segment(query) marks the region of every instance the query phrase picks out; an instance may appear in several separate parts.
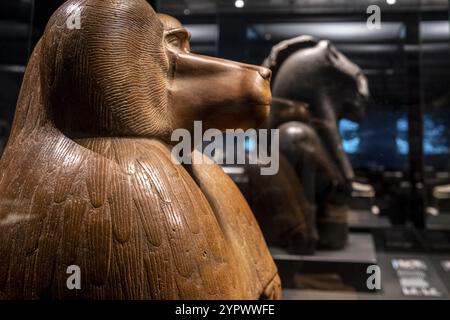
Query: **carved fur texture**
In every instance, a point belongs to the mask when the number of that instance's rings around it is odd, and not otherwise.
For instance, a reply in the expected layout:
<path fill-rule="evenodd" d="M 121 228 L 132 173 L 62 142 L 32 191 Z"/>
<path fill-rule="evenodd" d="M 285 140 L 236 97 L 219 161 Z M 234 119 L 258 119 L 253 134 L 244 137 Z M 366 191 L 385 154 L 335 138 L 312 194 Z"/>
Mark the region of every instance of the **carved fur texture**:
<path fill-rule="evenodd" d="M 171 162 L 170 145 L 166 143 L 177 116 L 168 100 L 169 82 L 177 79 L 165 48 L 164 27 L 151 7 L 143 0 L 69 0 L 53 15 L 28 64 L 19 99 L 11 137 L 0 163 L 0 299 L 251 299 L 280 297 L 280 284 L 277 271 L 252 212 L 232 181 L 214 164 L 195 165 L 187 169 Z M 81 290 L 68 290 L 66 268 L 71 265 L 81 267 Z M 65 25 L 66 18 L 76 7 L 81 10 L 81 30 L 68 30 Z"/>

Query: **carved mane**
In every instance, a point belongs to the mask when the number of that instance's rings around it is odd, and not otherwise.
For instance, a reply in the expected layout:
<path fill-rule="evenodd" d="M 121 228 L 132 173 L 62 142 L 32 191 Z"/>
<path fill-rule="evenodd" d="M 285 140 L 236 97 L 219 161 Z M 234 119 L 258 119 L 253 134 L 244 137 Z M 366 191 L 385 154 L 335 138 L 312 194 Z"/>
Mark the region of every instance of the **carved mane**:
<path fill-rule="evenodd" d="M 285 60 L 291 55 L 296 52 L 300 50 L 309 48 L 313 47 L 317 45 L 319 41 L 315 38 L 311 36 L 306 35 L 302 35 L 297 37 L 283 41 L 279 43 L 273 47 L 269 56 L 263 61 L 263 66 L 272 70 L 273 79 L 276 79 L 277 72 Z"/>

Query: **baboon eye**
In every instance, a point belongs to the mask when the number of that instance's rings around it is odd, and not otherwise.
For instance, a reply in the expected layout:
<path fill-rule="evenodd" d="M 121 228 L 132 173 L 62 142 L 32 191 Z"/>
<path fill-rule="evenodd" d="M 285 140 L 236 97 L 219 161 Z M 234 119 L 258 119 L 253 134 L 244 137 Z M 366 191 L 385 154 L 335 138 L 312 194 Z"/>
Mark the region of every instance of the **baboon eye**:
<path fill-rule="evenodd" d="M 171 45 L 178 48 L 181 48 L 182 44 L 182 42 L 180 38 L 175 34 L 171 34 L 167 36 L 167 42 Z"/>
<path fill-rule="evenodd" d="M 166 40 L 169 45 L 179 49 L 189 51 L 190 47 L 189 42 L 189 34 L 185 31 L 176 31 L 174 32 L 168 33 L 166 36 Z"/>

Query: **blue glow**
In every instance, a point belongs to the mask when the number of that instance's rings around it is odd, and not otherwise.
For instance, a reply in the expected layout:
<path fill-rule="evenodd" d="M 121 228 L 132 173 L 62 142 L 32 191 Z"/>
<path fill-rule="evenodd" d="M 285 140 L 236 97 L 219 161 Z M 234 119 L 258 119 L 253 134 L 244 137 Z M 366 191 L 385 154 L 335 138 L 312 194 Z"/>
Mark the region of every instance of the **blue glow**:
<path fill-rule="evenodd" d="M 408 118 L 406 112 L 398 111 L 389 112 L 385 111 L 367 112 L 367 116 L 360 126 L 356 123 L 346 120 L 339 121 L 339 129 L 342 139 L 342 144 L 345 151 L 355 167 L 364 168 L 375 166 L 380 166 L 394 170 L 401 169 L 406 169 L 408 161 L 407 156 L 411 150 L 409 143 L 409 127 Z M 448 158 L 450 155 L 450 119 L 449 112 L 445 111 L 440 111 L 425 114 L 423 124 L 424 128 L 423 149 L 427 164 L 441 170 L 448 170 Z"/>
<path fill-rule="evenodd" d="M 446 125 L 441 122 L 440 120 L 429 115 L 425 115 L 424 120 L 424 140 L 423 142 L 424 154 L 429 155 L 439 155 L 448 154 L 450 151 L 448 145 L 448 140 L 446 136 Z M 396 142 L 399 154 L 405 155 L 409 153 L 408 130 L 408 122 L 405 116 L 397 120 L 397 135 Z"/>
<path fill-rule="evenodd" d="M 246 152 L 250 152 L 254 150 L 255 150 L 256 146 L 256 141 L 255 141 L 252 139 L 248 137 L 245 137 L 245 150 Z"/>
<path fill-rule="evenodd" d="M 345 152 L 349 154 L 354 154 L 358 152 L 360 146 L 361 140 L 359 136 L 359 124 L 346 119 L 342 119 L 339 123 L 339 130 L 342 140 L 343 147 Z"/>
<path fill-rule="evenodd" d="M 424 120 L 424 139 L 423 146 L 425 155 L 444 155 L 450 153 L 448 133 L 447 122 L 447 117 L 442 117 L 429 115 L 425 115 Z M 342 139 L 343 147 L 346 153 L 353 154 L 360 152 L 361 143 L 360 132 L 360 125 L 345 119 L 340 121 L 339 125 L 339 129 Z M 397 153 L 401 155 L 407 155 L 410 150 L 408 134 L 409 126 L 408 120 L 406 116 L 401 116 L 396 121 L 396 133 L 395 140 Z"/>
<path fill-rule="evenodd" d="M 435 119 L 426 116 L 424 123 L 424 153 L 430 155 L 436 155 L 445 154 L 449 153 L 448 140 L 446 136 L 446 127 L 439 119 Z"/>
<path fill-rule="evenodd" d="M 253 40 L 257 39 L 258 38 L 258 34 L 256 33 L 254 29 L 250 28 L 247 28 L 246 32 L 247 36 L 248 39 Z"/>
<path fill-rule="evenodd" d="M 402 155 L 407 155 L 409 152 L 409 142 L 403 138 L 397 137 L 396 140 L 396 144 L 398 153 Z"/>
<path fill-rule="evenodd" d="M 407 155 L 409 152 L 409 144 L 408 135 L 409 125 L 408 121 L 406 117 L 402 117 L 397 120 L 396 126 L 397 128 L 397 135 L 396 140 L 397 152 L 402 155 Z"/>
<path fill-rule="evenodd" d="M 397 119 L 397 131 L 399 132 L 406 133 L 408 132 L 409 126 L 408 120 L 404 117 Z"/>

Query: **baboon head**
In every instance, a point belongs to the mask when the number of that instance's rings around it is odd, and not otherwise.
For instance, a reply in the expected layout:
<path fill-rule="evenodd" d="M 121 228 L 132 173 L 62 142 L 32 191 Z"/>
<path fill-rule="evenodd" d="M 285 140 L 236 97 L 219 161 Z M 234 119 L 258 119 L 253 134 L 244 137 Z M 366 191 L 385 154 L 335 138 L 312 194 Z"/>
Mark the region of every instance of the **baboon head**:
<path fill-rule="evenodd" d="M 197 55 L 190 52 L 189 33 L 176 19 L 163 15 L 158 16 L 145 0 L 67 0 L 56 12 L 49 21 L 41 42 L 41 65 L 43 93 L 46 105 L 57 128 L 70 137 L 93 136 L 124 136 L 157 138 L 168 141 L 173 130 L 180 128 L 192 129 L 194 120 L 203 121 L 203 129 L 249 128 L 259 125 L 268 115 L 271 96 L 270 83 L 271 71 L 265 68 Z M 80 28 L 68 28 L 67 23 L 75 13 L 80 16 Z"/>
<path fill-rule="evenodd" d="M 338 118 L 345 118 L 359 122 L 363 119 L 369 96 L 369 92 L 367 79 L 357 65 L 352 62 L 329 41 L 324 40 L 320 41 L 310 36 L 300 36 L 280 43 L 273 48 L 271 54 L 266 60 L 264 65 L 274 70 L 273 93 L 275 97 L 310 103 L 311 113 L 320 113 L 315 109 L 322 99 L 329 99 Z"/>

